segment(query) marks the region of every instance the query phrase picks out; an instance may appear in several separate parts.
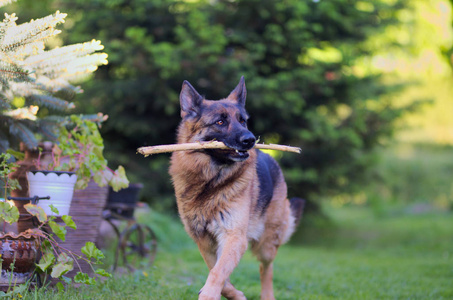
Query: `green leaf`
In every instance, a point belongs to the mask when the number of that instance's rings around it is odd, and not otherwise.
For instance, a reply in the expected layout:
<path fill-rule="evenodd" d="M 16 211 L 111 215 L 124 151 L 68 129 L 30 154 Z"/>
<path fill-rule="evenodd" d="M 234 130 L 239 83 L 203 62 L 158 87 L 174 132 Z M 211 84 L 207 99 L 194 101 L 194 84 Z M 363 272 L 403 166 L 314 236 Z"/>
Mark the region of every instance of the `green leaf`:
<path fill-rule="evenodd" d="M 100 170 L 93 175 L 93 179 L 100 187 L 107 186 L 112 179 L 113 177 L 113 173 L 108 170 Z"/>
<path fill-rule="evenodd" d="M 117 170 L 115 171 L 113 176 L 111 180 L 110 181 L 110 185 L 114 191 L 118 191 L 123 188 L 127 188 L 129 186 L 129 182 L 126 176 L 125 170 L 124 167 L 120 166 L 119 166 Z"/>
<path fill-rule="evenodd" d="M 87 273 L 78 272 L 74 278 L 74 282 L 78 283 L 82 283 L 90 285 L 94 285 L 95 284 L 95 280 L 94 278 L 90 278 Z"/>
<path fill-rule="evenodd" d="M 21 284 L 8 291 L 10 292 L 0 294 L 1 299 L 2 298 L 4 298 L 8 297 L 8 299 L 15 299 L 16 297 L 21 298 L 22 298 L 21 292 L 23 295 L 29 287 L 28 284 Z"/>
<path fill-rule="evenodd" d="M 67 215 L 63 215 L 62 218 L 62 219 L 67 226 L 75 230 L 77 229 L 76 223 L 73 221 L 72 217 Z"/>
<path fill-rule="evenodd" d="M 66 263 L 73 263 L 73 258 L 69 255 L 67 253 L 63 252 L 64 253 L 60 253 L 60 255 L 59 255 L 57 260 L 59 261 L 57 262 Z"/>
<path fill-rule="evenodd" d="M 85 189 L 87 187 L 90 180 L 90 176 L 86 177 L 86 176 L 84 177 L 80 176 L 78 172 L 77 175 L 78 179 L 77 180 L 74 188 L 78 190 Z"/>
<path fill-rule="evenodd" d="M 51 277 L 55 278 L 59 278 L 63 275 L 72 270 L 73 270 L 73 265 L 66 264 L 62 263 L 58 263 L 52 268 Z"/>
<path fill-rule="evenodd" d="M 57 215 L 59 215 L 59 211 L 58 210 L 54 205 L 50 204 L 49 206 L 52 212 L 56 214 Z"/>
<path fill-rule="evenodd" d="M 22 190 L 22 186 L 21 188 L 19 181 L 16 179 L 8 178 L 8 186 L 11 190 L 15 190 L 17 189 Z"/>
<path fill-rule="evenodd" d="M 16 222 L 19 218 L 19 212 L 17 208 L 13 203 L 14 202 L 5 201 L 4 202 L 0 202 L 0 219 L 1 219 L 10 224 Z"/>
<path fill-rule="evenodd" d="M 63 284 L 61 283 L 63 282 L 58 282 L 56 285 L 57 288 L 59 293 L 63 292 L 64 290 L 65 289 Z"/>
<path fill-rule="evenodd" d="M 8 148 L 7 153 L 12 155 L 13 156 L 18 160 L 23 160 L 25 157 L 25 153 L 13 150 L 14 149 L 9 149 Z"/>
<path fill-rule="evenodd" d="M 93 242 L 86 242 L 85 246 L 81 248 L 82 253 L 86 255 L 88 259 L 94 258 L 97 261 L 105 257 L 102 251 L 97 248 Z"/>
<path fill-rule="evenodd" d="M 52 269 L 51 276 L 54 278 L 59 278 L 63 275 L 72 270 L 73 270 L 73 264 L 74 262 L 72 258 L 66 253 L 62 253 L 58 256 L 57 261 L 58 262 Z"/>
<path fill-rule="evenodd" d="M 30 214 L 38 218 L 39 222 L 41 222 L 42 223 L 47 221 L 47 216 L 43 209 L 34 204 L 28 204 L 24 205 L 24 207 Z"/>
<path fill-rule="evenodd" d="M 39 269 L 44 272 L 54 263 L 55 259 L 55 257 L 53 253 L 49 251 L 47 251 L 41 258 L 38 264 L 36 264 Z"/>
<path fill-rule="evenodd" d="M 53 221 L 49 221 L 48 223 L 51 228 L 54 234 L 55 233 L 64 243 L 65 239 L 66 233 L 67 232 L 65 227 L 61 225 L 60 225 Z"/>
<path fill-rule="evenodd" d="M 112 277 L 112 274 L 103 269 L 97 269 L 96 272 L 96 274 L 100 275 L 104 277 Z"/>
<path fill-rule="evenodd" d="M 41 251 L 45 253 L 46 252 L 51 252 L 52 254 L 53 249 L 51 243 L 47 240 L 42 240 L 40 247 Z"/>
<path fill-rule="evenodd" d="M 79 283 L 85 283 L 83 282 L 89 278 L 89 277 L 86 273 L 78 272 L 77 273 L 75 277 L 74 275 L 74 282 Z"/>

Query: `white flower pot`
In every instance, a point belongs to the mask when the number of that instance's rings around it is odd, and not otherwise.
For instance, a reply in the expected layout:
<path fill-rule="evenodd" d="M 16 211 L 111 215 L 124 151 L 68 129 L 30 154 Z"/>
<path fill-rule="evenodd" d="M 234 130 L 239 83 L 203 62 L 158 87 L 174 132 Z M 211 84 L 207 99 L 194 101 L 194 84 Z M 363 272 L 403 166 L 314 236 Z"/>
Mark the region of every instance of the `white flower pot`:
<path fill-rule="evenodd" d="M 75 183 L 77 179 L 77 175 L 73 172 L 42 171 L 29 171 L 27 175 L 29 187 L 29 197 L 37 196 L 41 197 L 50 196 L 50 200 L 39 200 L 38 206 L 43 208 L 47 215 L 57 215 L 52 212 L 49 206 L 51 204 L 57 208 L 59 212 L 58 216 L 68 215 L 73 195 Z"/>

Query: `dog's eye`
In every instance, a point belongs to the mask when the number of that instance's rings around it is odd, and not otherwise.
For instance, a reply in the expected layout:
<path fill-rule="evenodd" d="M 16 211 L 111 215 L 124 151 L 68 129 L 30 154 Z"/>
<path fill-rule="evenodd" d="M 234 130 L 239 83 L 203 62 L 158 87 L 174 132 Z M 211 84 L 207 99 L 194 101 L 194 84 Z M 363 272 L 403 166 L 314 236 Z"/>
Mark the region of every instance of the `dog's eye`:
<path fill-rule="evenodd" d="M 220 120 L 216 121 L 216 124 L 221 126 L 222 125 L 226 124 L 225 123 L 223 120 Z"/>

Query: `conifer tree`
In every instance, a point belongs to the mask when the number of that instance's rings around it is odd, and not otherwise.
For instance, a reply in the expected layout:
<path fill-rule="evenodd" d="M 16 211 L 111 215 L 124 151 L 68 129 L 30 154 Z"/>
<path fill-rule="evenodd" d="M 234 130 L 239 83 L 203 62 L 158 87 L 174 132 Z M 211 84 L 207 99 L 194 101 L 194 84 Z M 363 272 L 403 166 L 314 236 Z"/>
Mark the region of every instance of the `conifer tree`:
<path fill-rule="evenodd" d="M 110 122 L 101 128 L 105 144 L 109 151 L 106 155 L 109 162 L 126 165 L 133 181 L 148 182 L 143 192 L 152 202 L 153 208 L 165 210 L 175 205 L 173 191 L 168 174 L 168 156 L 155 156 L 151 159 L 133 155 L 138 147 L 175 142 L 175 130 L 179 121 L 179 95 L 182 81 L 187 80 L 209 99 L 220 99 L 228 94 L 243 74 L 246 78 L 247 92 L 247 110 L 251 117 L 249 127 L 263 142 L 302 146 L 303 155 L 283 155 L 279 160 L 284 170 L 290 194 L 309 199 L 320 199 L 324 195 L 360 189 L 368 176 L 372 176 L 375 147 L 388 139 L 395 128 L 395 122 L 406 109 L 393 105 L 390 94 L 400 89 L 399 85 L 390 85 L 381 79 L 379 72 L 367 72 L 365 61 L 370 61 L 377 52 L 390 46 L 397 47 L 398 41 L 389 41 L 381 35 L 399 23 L 398 14 L 405 7 L 407 0 L 323 0 L 315 1 L 287 0 L 283 1 L 260 0 L 175 1 L 171 0 L 58 0 L 58 5 L 68 10 L 72 17 L 84 20 L 77 23 L 66 38 L 70 42 L 97 36 L 104 42 L 109 55 L 109 66 L 98 71 L 93 79 L 85 86 L 84 101 L 93 105 L 92 111 L 104 111 L 116 122 Z"/>
<path fill-rule="evenodd" d="M 61 113 L 67 113 L 76 106 L 71 101 L 75 95 L 82 92 L 81 88 L 72 84 L 81 80 L 97 69 L 98 65 L 107 64 L 107 54 L 96 52 L 103 49 L 100 41 L 94 40 L 88 42 L 70 45 L 49 50 L 45 49 L 45 41 L 61 32 L 56 27 L 65 20 L 66 14 L 58 11 L 52 15 L 17 25 L 17 18 L 15 14 L 5 14 L 4 20 L 0 24 L 0 150 L 4 153 L 7 149 L 16 147 L 21 142 L 25 143 L 27 148 L 33 148 L 37 146 L 37 140 L 34 134 L 38 133 L 47 138 L 52 138 L 54 130 L 62 118 Z M 42 116 L 38 114 L 39 107 L 46 107 L 50 113 Z M 0 0 L 0 7 L 14 1 L 12 0 Z"/>

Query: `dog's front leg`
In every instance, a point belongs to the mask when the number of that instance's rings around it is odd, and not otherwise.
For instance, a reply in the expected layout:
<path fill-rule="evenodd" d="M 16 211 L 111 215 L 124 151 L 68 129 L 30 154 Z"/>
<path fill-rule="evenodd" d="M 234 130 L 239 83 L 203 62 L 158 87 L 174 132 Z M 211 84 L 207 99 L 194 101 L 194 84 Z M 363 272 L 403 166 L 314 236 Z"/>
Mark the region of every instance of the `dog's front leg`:
<path fill-rule="evenodd" d="M 242 227 L 240 230 L 233 230 L 226 233 L 224 238 L 219 243 L 217 251 L 217 261 L 214 266 L 210 271 L 206 282 L 199 295 L 199 300 L 216 300 L 220 299 L 222 290 L 230 275 L 238 264 L 247 247 L 248 241 L 247 243 L 246 233 Z"/>
<path fill-rule="evenodd" d="M 208 267 L 210 271 L 213 269 L 217 261 L 217 248 L 212 246 L 212 241 L 208 238 L 203 239 L 199 239 L 197 242 L 200 252 Z M 246 299 L 243 293 L 235 288 L 231 283 L 228 278 L 225 283 L 221 292 L 222 296 L 229 300 L 244 300 Z"/>

